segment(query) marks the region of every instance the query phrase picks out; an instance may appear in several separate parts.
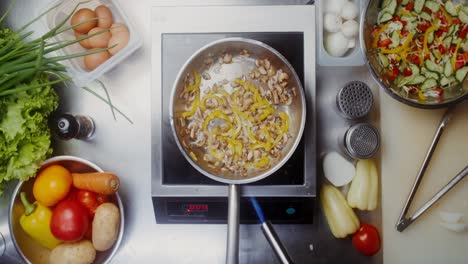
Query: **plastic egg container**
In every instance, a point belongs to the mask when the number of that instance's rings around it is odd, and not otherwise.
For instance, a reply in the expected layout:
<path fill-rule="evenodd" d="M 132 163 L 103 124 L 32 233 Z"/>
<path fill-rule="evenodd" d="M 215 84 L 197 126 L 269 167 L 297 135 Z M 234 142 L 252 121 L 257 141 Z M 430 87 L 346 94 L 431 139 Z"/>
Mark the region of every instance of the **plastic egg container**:
<path fill-rule="evenodd" d="M 113 19 L 113 23 L 121 23 L 127 26 L 130 33 L 130 37 L 127 45 L 113 56 L 92 71 L 87 70 L 81 57 L 63 61 L 61 63 L 67 66 L 68 74 L 72 77 L 75 84 L 80 87 L 85 86 L 105 73 L 110 70 L 120 62 L 130 55 L 142 45 L 142 41 L 135 27 L 125 14 L 119 4 L 117 0 L 96 0 L 85 2 L 82 0 L 59 0 L 52 3 L 45 9 L 40 11 L 40 14 L 51 8 L 56 6 L 45 15 L 42 20 L 45 27 L 46 32 L 52 29 L 62 22 L 73 11 L 77 4 L 80 4 L 77 10 L 84 8 L 88 8 L 94 10 L 97 6 L 104 5 L 112 11 Z M 80 53 L 89 51 L 77 43 L 57 51 L 59 56 Z M 73 29 L 68 30 L 68 31 L 61 33 L 54 37 L 53 42 L 76 40 Z M 70 26 L 70 18 L 63 26 L 63 28 Z"/>
<path fill-rule="evenodd" d="M 364 8 L 364 1 L 356 0 L 320 0 L 316 2 L 317 36 L 317 45 L 318 63 L 322 66 L 359 66 L 364 65 L 364 60 L 361 48 L 360 49 L 359 30 L 359 26 L 361 10 Z M 349 23 L 350 19 L 356 21 L 358 26 L 358 30 L 357 35 L 350 38 L 354 39 L 354 43 L 350 42 L 349 44 L 353 46 L 346 51 L 343 56 L 337 57 L 330 54 L 325 47 L 325 42 L 328 35 L 334 33 L 327 33 L 324 26 L 338 27 L 340 28 L 335 28 L 336 31 L 341 32 L 351 29 L 347 27 L 343 30 L 341 23 Z M 358 8 L 356 17 L 352 19 L 343 18 L 352 13 L 350 6 L 346 5 L 347 2 L 353 2 Z M 333 23 L 334 21 L 329 20 L 334 16 L 328 16 L 328 21 L 325 21 L 326 14 L 335 14 L 343 20 L 339 23 Z M 334 44 L 344 43 L 347 39 L 338 39 L 338 41 L 335 40 Z"/>

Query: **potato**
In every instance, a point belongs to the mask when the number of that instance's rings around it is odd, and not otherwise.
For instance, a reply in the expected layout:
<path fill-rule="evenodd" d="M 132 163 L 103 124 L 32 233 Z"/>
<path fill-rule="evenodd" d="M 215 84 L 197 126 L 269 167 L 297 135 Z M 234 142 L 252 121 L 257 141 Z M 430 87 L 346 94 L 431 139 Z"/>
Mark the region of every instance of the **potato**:
<path fill-rule="evenodd" d="M 92 244 L 89 240 L 83 240 L 73 243 L 64 243 L 59 245 L 52 250 L 49 257 L 49 263 L 52 264 L 92 264 L 96 256 L 96 251 Z"/>
<path fill-rule="evenodd" d="M 119 233 L 120 221 L 120 213 L 118 207 L 111 203 L 104 203 L 99 206 L 96 210 L 94 218 L 92 225 L 92 240 L 94 248 L 99 251 L 104 251 L 112 247 L 112 246 L 116 240 Z"/>

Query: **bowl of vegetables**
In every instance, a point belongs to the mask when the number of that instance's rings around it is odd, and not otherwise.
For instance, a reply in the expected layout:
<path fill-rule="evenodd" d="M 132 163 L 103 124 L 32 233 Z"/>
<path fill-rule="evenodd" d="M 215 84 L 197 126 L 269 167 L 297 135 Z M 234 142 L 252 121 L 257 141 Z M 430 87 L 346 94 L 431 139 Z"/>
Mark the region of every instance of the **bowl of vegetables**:
<path fill-rule="evenodd" d="M 114 174 L 105 172 L 96 165 L 86 160 L 71 156 L 58 156 L 47 160 L 42 164 L 36 177 L 24 182 L 19 182 L 13 193 L 9 210 L 9 224 L 11 236 L 18 252 L 26 263 L 109 263 L 118 249 L 122 239 L 124 230 L 124 211 L 122 202 L 117 191 L 120 184 L 119 178 Z"/>
<path fill-rule="evenodd" d="M 421 108 L 441 108 L 468 98 L 468 82 L 466 78 L 468 71 L 468 6 L 460 3 L 456 0 L 443 2 L 427 0 L 370 0 L 364 14 L 361 17 L 361 46 L 371 73 L 375 80 L 386 92 L 399 101 L 409 105 Z"/>

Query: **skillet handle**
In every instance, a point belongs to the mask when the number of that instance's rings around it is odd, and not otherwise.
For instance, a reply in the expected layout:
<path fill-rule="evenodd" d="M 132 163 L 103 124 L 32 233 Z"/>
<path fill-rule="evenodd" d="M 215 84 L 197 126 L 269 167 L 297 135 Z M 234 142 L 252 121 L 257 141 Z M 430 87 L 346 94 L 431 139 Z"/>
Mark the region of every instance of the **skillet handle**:
<path fill-rule="evenodd" d="M 240 189 L 239 185 L 233 184 L 229 184 L 228 209 L 228 226 L 227 243 L 226 264 L 238 264 L 239 260 L 239 217 Z"/>

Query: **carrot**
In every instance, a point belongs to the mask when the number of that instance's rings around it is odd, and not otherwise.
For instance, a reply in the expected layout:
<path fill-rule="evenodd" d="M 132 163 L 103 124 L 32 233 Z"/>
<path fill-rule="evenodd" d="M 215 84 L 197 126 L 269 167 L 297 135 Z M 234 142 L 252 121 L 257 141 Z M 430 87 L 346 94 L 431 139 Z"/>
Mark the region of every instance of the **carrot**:
<path fill-rule="evenodd" d="M 104 172 L 105 173 L 72 173 L 73 181 L 73 186 L 79 189 L 81 189 L 96 192 L 96 193 L 108 195 L 113 194 L 119 189 L 120 182 L 119 177 L 112 173 L 108 173 Z"/>

